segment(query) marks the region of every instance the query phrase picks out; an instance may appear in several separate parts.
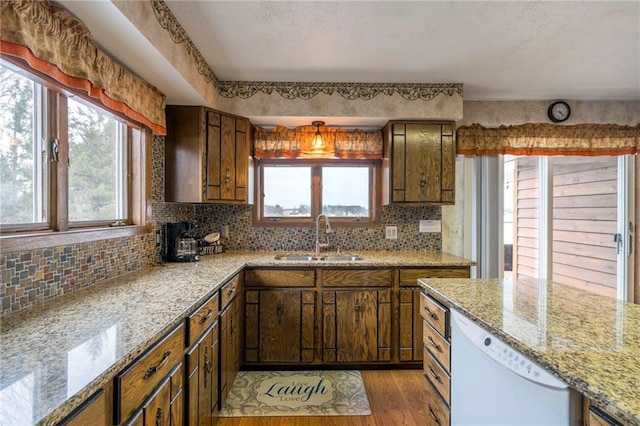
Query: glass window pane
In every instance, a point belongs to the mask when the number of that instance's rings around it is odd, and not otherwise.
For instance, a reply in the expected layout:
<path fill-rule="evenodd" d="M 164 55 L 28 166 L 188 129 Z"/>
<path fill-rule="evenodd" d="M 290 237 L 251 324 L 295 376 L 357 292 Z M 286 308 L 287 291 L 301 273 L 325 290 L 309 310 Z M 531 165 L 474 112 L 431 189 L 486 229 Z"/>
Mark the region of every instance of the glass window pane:
<path fill-rule="evenodd" d="M 37 117 L 35 111 L 42 111 L 35 98 L 40 86 L 0 63 L 0 224 L 11 224 L 45 223 L 47 219 L 46 208 L 46 196 L 43 180 L 46 175 L 43 171 L 43 155 L 36 128 Z"/>
<path fill-rule="evenodd" d="M 126 167 L 119 167 L 119 162 L 125 163 L 122 152 L 122 130 L 124 126 L 109 114 L 94 107 L 85 105 L 69 98 L 69 158 L 70 162 L 69 173 L 69 222 L 125 219 L 121 201 L 127 198 L 123 192 L 122 180 L 126 174 Z"/>
<path fill-rule="evenodd" d="M 368 217 L 370 204 L 369 199 L 369 183 L 370 169 L 367 167 L 323 167 L 322 172 L 322 199 L 323 201 L 322 212 L 332 217 Z"/>
<path fill-rule="evenodd" d="M 264 209 L 264 217 L 311 217 L 311 167 L 280 167 L 266 166 L 263 168 L 264 176 L 264 199 L 263 203 Z"/>
<path fill-rule="evenodd" d="M 509 248 L 507 242 L 511 238 L 512 272 L 514 278 L 527 277 L 538 278 L 539 274 L 538 268 L 539 250 L 539 208 L 540 176 L 538 156 L 515 157 L 505 156 L 505 178 L 507 174 L 507 169 L 511 169 L 512 182 L 509 188 L 511 194 L 503 196 L 506 204 L 510 199 L 512 212 L 509 214 L 505 205 L 504 222 L 511 216 L 511 237 L 507 236 L 509 232 L 505 223 L 504 237 L 505 243 L 505 266 L 507 266 Z M 510 276 L 506 272 L 504 276 Z"/>
<path fill-rule="evenodd" d="M 617 195 L 618 161 L 617 157 L 606 156 L 588 157 L 573 156 L 569 157 L 554 157 L 550 160 L 553 172 L 553 280 L 559 282 L 616 298 L 617 290 L 617 261 L 616 244 L 613 237 L 617 232 Z"/>

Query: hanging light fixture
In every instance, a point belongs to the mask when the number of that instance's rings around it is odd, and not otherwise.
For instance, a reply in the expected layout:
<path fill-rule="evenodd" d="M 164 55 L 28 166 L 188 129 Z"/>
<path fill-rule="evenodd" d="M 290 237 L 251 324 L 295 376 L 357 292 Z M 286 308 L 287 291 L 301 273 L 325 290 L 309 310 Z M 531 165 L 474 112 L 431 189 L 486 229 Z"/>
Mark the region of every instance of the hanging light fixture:
<path fill-rule="evenodd" d="M 321 134 L 320 129 L 320 127 L 325 125 L 325 122 L 321 121 L 313 121 L 311 126 L 315 126 L 317 129 L 312 141 L 312 145 L 311 145 L 314 150 L 323 150 L 326 146 Z"/>

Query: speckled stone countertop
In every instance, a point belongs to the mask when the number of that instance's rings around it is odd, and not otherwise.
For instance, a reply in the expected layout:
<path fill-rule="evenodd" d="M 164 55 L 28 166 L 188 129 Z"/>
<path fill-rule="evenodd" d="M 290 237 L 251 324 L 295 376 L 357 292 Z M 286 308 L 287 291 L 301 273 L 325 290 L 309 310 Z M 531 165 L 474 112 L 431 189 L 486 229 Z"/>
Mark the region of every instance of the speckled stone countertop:
<path fill-rule="evenodd" d="M 456 309 L 534 360 L 584 395 L 596 400 L 602 408 L 632 425 L 640 424 L 640 306 L 620 301 L 548 281 L 520 279 L 516 280 L 420 279 L 419 283 L 427 292 L 446 306 Z"/>
<path fill-rule="evenodd" d="M 307 267 L 360 266 L 470 266 L 472 261 L 441 252 L 357 252 L 364 260 L 350 262 L 306 261 L 283 261 L 274 259 L 275 252 L 264 253 L 246 252 L 206 256 L 198 263 L 170 263 L 141 270 L 125 276 L 110 280 L 0 319 L 0 424 L 16 425 L 55 424 L 108 381 L 170 329 L 182 321 L 224 283 L 245 267 L 294 266 Z"/>

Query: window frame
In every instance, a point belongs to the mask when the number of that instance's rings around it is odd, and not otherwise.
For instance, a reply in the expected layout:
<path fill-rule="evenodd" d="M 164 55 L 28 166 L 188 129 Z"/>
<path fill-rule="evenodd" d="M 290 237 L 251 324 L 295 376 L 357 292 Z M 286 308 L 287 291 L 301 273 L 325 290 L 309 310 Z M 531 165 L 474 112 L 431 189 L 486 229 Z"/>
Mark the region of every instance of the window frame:
<path fill-rule="evenodd" d="M 353 218 L 330 216 L 331 226 L 342 227 L 360 227 L 380 223 L 382 162 L 378 160 L 312 159 L 256 159 L 254 163 L 255 187 L 255 202 L 253 210 L 253 225 L 265 227 L 313 227 L 317 216 L 322 212 L 322 182 L 321 173 L 322 167 L 369 167 L 369 206 L 370 216 L 366 218 Z M 263 205 L 264 199 L 264 166 L 289 166 L 312 167 L 311 212 L 309 217 L 299 217 L 265 218 Z"/>
<path fill-rule="evenodd" d="M 150 219 L 147 206 L 151 201 L 151 177 L 149 163 L 151 159 L 151 131 L 147 127 L 135 122 L 119 113 L 111 110 L 79 90 L 71 89 L 55 81 L 47 75 L 31 69 L 27 63 L 17 58 L 2 54 L 0 57 L 16 72 L 34 81 L 42 86 L 44 102 L 47 110 L 42 117 L 44 127 L 42 131 L 47 140 L 44 144 L 49 158 L 50 143 L 53 137 L 58 137 L 60 150 L 57 162 L 49 162 L 47 179 L 49 184 L 48 213 L 47 224 L 32 224 L 0 225 L 0 253 L 8 253 L 55 246 L 95 241 L 105 239 L 141 235 L 152 231 L 149 227 Z M 68 97 L 75 97 L 112 115 L 126 126 L 127 163 L 128 171 L 126 179 L 128 186 L 126 224 L 113 226 L 113 221 L 75 222 L 70 224 L 68 218 L 68 172 L 67 101 Z"/>

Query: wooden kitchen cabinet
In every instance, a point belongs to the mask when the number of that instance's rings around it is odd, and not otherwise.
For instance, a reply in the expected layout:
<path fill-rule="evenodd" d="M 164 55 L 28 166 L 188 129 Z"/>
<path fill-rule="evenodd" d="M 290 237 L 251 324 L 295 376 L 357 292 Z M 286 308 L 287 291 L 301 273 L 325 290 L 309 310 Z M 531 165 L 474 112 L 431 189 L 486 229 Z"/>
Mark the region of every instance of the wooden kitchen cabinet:
<path fill-rule="evenodd" d="M 138 409 L 126 424 L 130 426 L 155 426 L 160 425 L 175 426 L 184 424 L 184 394 L 183 390 L 184 374 L 184 368 L 182 363 L 179 363 L 160 384 L 150 396 L 145 401 L 140 409 Z"/>
<path fill-rule="evenodd" d="M 252 193 L 249 175 L 251 148 L 251 125 L 248 119 L 203 107 L 195 106 L 180 106 L 170 105 L 166 107 L 167 125 L 167 133 L 165 145 L 165 199 L 169 202 L 190 202 L 244 204 L 251 204 Z"/>
<path fill-rule="evenodd" d="M 111 419 L 111 411 L 112 401 L 110 398 L 109 392 L 104 389 L 100 389 L 87 399 L 75 410 L 59 423 L 59 426 L 104 426 L 112 424 Z"/>
<path fill-rule="evenodd" d="M 220 329 L 220 407 L 224 403 L 242 362 L 243 358 L 243 334 L 244 326 L 243 309 L 244 299 L 242 279 L 242 275 L 238 274 L 221 288 L 221 300 Z"/>
<path fill-rule="evenodd" d="M 423 362 L 424 376 L 427 382 L 427 407 L 432 425 L 445 426 L 450 424 L 450 394 L 451 370 L 450 366 L 451 358 L 450 333 L 450 313 L 448 309 L 425 293 L 420 293 L 420 312 L 423 319 L 423 339 L 424 351 Z"/>
<path fill-rule="evenodd" d="M 384 154 L 383 167 L 390 180 L 383 185 L 383 203 L 436 204 L 454 204 L 455 198 L 455 124 L 451 122 L 409 121 L 390 121 L 385 127 L 383 132 L 384 140 Z"/>
<path fill-rule="evenodd" d="M 187 425 L 211 426 L 216 423 L 219 411 L 219 336 L 219 328 L 216 314 L 216 320 L 205 333 L 187 352 L 186 360 L 187 370 L 187 394 L 188 398 Z"/>
<path fill-rule="evenodd" d="M 391 361 L 391 290 L 370 289 L 366 290 L 355 290 L 323 290 L 322 295 L 323 317 L 323 361 L 344 363 L 383 361 Z"/>
<path fill-rule="evenodd" d="M 437 267 L 429 268 L 404 268 L 399 271 L 399 362 L 414 362 L 423 360 L 423 321 L 422 312 L 426 312 L 425 305 L 421 303 L 421 290 L 417 285 L 417 278 L 470 278 L 470 267 L 451 267 L 447 268 Z"/>
<path fill-rule="evenodd" d="M 275 289 L 247 290 L 245 304 L 246 314 L 245 347 L 245 357 L 247 363 L 310 363 L 314 361 L 315 291 L 290 289 L 283 290 Z"/>
<path fill-rule="evenodd" d="M 127 419 L 136 411 L 143 407 L 143 412 L 148 413 L 149 399 L 160 398 L 156 401 L 166 402 L 164 394 L 159 394 L 159 389 L 165 385 L 171 388 L 169 401 L 175 412 L 182 409 L 184 395 L 182 391 L 184 376 L 182 360 L 184 355 L 185 329 L 184 324 L 179 324 L 157 343 L 145 352 L 115 377 L 114 397 L 115 401 L 114 422 L 118 424 Z M 164 416 L 170 414 L 169 405 L 157 403 Z M 146 420 L 148 414 L 144 414 Z M 167 381 L 172 382 L 167 385 Z M 145 424 L 149 423 L 145 420 Z"/>

